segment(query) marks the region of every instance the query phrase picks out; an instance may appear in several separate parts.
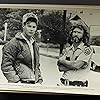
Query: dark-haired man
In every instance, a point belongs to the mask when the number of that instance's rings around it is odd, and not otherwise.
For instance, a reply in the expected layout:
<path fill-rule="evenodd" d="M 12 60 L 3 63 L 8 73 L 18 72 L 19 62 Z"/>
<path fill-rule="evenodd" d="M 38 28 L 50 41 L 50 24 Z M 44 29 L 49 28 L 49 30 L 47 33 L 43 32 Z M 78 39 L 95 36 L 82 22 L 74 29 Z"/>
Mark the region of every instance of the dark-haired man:
<path fill-rule="evenodd" d="M 83 20 L 77 20 L 75 24 L 72 27 L 70 33 L 71 40 L 69 40 L 73 43 L 72 44 L 71 46 L 66 48 L 63 55 L 60 57 L 57 63 L 59 71 L 64 73 L 60 79 L 60 83 L 61 83 L 60 85 L 68 86 L 72 85 L 70 86 L 80 86 L 84 87 L 83 86 L 87 87 L 88 85 L 88 80 L 86 76 L 87 76 L 90 70 L 91 63 L 91 59 L 93 52 L 93 50 L 90 45 L 89 40 L 90 38 L 89 27 L 86 26 L 82 21 Z"/>

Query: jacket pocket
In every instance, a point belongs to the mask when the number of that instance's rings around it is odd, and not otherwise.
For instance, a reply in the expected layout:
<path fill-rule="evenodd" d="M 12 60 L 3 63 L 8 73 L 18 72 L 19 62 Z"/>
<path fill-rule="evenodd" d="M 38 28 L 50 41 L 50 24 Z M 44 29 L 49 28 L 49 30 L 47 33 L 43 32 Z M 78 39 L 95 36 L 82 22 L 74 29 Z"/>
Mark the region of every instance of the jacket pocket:
<path fill-rule="evenodd" d="M 21 79 L 32 79 L 34 76 L 34 72 L 31 70 L 33 69 L 31 69 L 27 66 L 24 64 L 20 63 L 19 66 L 16 66 L 17 73 Z"/>

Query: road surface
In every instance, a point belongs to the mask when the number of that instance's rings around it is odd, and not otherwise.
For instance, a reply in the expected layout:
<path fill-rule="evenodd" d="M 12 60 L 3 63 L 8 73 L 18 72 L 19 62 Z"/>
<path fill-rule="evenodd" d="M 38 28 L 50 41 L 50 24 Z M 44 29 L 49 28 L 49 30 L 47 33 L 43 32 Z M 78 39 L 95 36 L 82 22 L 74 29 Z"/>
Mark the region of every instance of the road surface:
<path fill-rule="evenodd" d="M 60 76 L 61 78 L 62 73 L 59 72 L 57 66 L 57 59 L 54 58 L 41 55 L 40 56 L 41 72 L 43 77 L 44 83 L 43 81 L 43 85 L 48 85 L 53 86 L 51 85 L 56 86 L 59 81 Z M 95 88 L 99 88 L 100 90 L 100 73 L 91 71 L 89 75 L 88 74 L 89 83 L 89 87 Z M 3 75 L 1 69 L 0 72 L 0 83 L 7 83 L 7 81 L 5 77 Z M 99 54 L 100 54 L 99 52 L 97 55 L 96 53 L 96 57 L 94 54 L 94 56 L 98 64 L 100 64 L 99 56 L 100 58 Z M 2 56 L 2 53 L 0 48 L 0 54 L 1 56 L 0 57 Z M 96 51 L 100 52 L 100 50 L 96 48 Z M 1 62 L 1 58 L 0 58 L 0 62 Z"/>
<path fill-rule="evenodd" d="M 60 75 L 58 71 L 56 63 L 57 59 L 53 58 L 40 55 L 40 60 L 41 68 L 41 72 L 44 80 L 43 84 L 45 85 L 49 84 L 47 85 L 56 85 L 59 78 L 59 74 Z M 0 83 L 7 83 L 7 81 L 3 74 L 1 70 L 0 71 Z M 1 50 L 2 46 L 0 46 L 0 64 L 1 66 L 2 55 L 2 51 Z"/>
<path fill-rule="evenodd" d="M 61 74 L 60 74 L 58 70 L 57 66 L 56 62 L 57 64 L 57 59 L 49 57 L 43 56 L 41 54 L 40 59 L 41 69 L 42 73 L 41 71 L 44 81 L 43 84 L 46 85 L 55 85 L 53 86 L 57 85 L 57 83 L 59 80 Z"/>

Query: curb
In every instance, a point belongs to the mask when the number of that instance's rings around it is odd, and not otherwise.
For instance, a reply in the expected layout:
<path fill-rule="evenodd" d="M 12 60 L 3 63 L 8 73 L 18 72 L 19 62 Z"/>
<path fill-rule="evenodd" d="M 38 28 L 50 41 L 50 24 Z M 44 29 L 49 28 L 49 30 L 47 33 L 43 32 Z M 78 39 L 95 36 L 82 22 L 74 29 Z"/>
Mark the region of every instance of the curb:
<path fill-rule="evenodd" d="M 42 53 L 39 54 L 47 57 L 56 58 L 54 59 L 59 59 L 59 56 L 55 56 Z"/>

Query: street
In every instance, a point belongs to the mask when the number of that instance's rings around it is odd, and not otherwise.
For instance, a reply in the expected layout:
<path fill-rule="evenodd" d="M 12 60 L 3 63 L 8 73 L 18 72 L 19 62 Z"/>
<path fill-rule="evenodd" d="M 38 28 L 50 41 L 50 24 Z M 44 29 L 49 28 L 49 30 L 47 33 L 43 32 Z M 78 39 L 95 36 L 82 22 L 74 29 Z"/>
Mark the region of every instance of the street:
<path fill-rule="evenodd" d="M 57 60 L 57 59 L 49 57 L 46 57 L 41 55 L 40 59 L 41 57 L 40 61 L 41 65 L 41 72 L 44 80 L 43 85 L 51 85 L 56 86 L 59 81 L 60 78 L 62 74 L 62 72 L 59 72 L 56 64 Z M 86 77 L 89 81 L 89 87 L 92 88 L 98 88 L 99 90 L 100 86 L 99 83 L 100 85 L 100 73 L 99 72 L 89 71 L 91 72 L 87 75 L 89 76 L 83 76 Z"/>
<path fill-rule="evenodd" d="M 55 58 L 49 57 L 42 55 L 40 55 L 40 64 L 41 66 L 40 67 L 42 76 L 44 81 L 43 80 L 43 85 L 52 86 L 56 86 L 59 81 L 60 77 L 61 77 L 62 73 L 58 71 L 57 64 L 57 59 Z M 91 71 L 90 72 L 88 76 L 89 82 L 89 87 L 96 88 L 98 88 L 99 90 L 100 86 L 99 83 L 100 85 L 100 73 L 99 72 L 95 72 Z M 100 55 L 99 57 L 100 52 L 99 54 L 100 50 L 96 47 L 95 47 L 97 52 L 99 52 L 95 55 L 94 53 L 93 58 L 97 63 L 98 64 L 100 65 L 99 59 Z M 7 81 L 3 74 L 2 73 L 1 69 L 0 72 L 0 83 L 7 83 Z M 43 53 L 44 51 L 46 54 L 47 51 L 43 49 L 42 48 L 42 52 L 41 50 L 39 51 Z M 1 46 L 0 49 L 0 53 L 1 57 L 0 55 L 1 58 L 2 56 L 1 48 L 2 48 Z M 2 59 L 0 58 L 0 63 Z M 50 55 L 50 50 L 49 53 Z"/>
<path fill-rule="evenodd" d="M 57 59 L 53 58 L 40 55 L 40 61 L 41 67 L 40 65 L 42 76 L 44 81 L 43 84 L 46 85 L 56 85 L 60 75 L 58 71 L 56 63 Z M 0 83 L 7 83 L 7 81 L 3 74 L 1 70 L 0 71 Z M 2 46 L 0 46 L 0 63 L 2 59 L 2 50 L 1 52 L 2 48 L 1 50 Z M 45 50 L 44 52 L 46 52 Z M 1 62 L 0 64 L 1 66 Z"/>
<path fill-rule="evenodd" d="M 46 57 L 41 55 L 40 60 L 41 68 L 41 72 L 44 80 L 43 84 L 46 85 L 56 85 L 59 79 L 60 75 L 59 71 L 58 70 L 56 62 L 57 62 L 57 59 L 49 57 Z"/>

